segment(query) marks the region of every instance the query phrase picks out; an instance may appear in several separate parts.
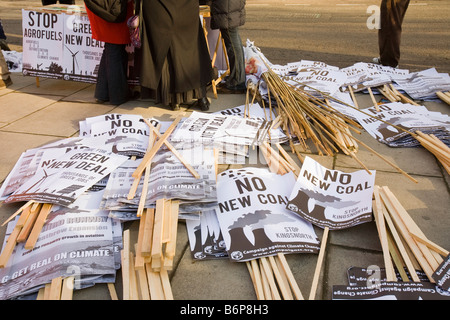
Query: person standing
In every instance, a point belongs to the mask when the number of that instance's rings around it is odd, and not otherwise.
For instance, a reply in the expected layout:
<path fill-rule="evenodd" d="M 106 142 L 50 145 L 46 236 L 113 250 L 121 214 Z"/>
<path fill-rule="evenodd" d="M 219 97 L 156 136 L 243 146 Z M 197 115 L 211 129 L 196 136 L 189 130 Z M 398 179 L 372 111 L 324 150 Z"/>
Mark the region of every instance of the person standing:
<path fill-rule="evenodd" d="M 211 60 L 199 15 L 199 2 L 191 0 L 144 0 L 141 7 L 140 2 L 136 3 L 136 8 L 142 11 L 141 48 L 136 52 L 141 68 L 140 76 L 141 98 L 147 98 L 154 99 L 156 103 L 161 103 L 175 110 L 179 109 L 180 104 L 189 104 L 197 99 L 197 104 L 203 112 L 208 110 L 210 104 L 206 94 L 207 85 L 212 81 L 212 71 Z"/>
<path fill-rule="evenodd" d="M 400 49 L 402 29 L 402 24 L 410 2 L 410 0 L 382 0 L 380 11 L 380 29 L 378 34 L 379 50 L 380 57 L 374 59 L 374 62 L 387 66 L 396 68 L 398 66 L 400 58 Z"/>
<path fill-rule="evenodd" d="M 0 21 L 0 46 L 1 50 L 7 51 L 11 51 L 11 50 L 8 45 L 6 40 L 7 40 L 6 34 L 5 34 L 3 26 L 1 20 Z"/>
<path fill-rule="evenodd" d="M 122 0 L 114 2 L 119 6 L 110 10 L 105 10 L 106 6 L 97 5 L 108 1 L 106 0 L 85 0 L 86 11 L 91 25 L 92 37 L 93 39 L 104 42 L 104 48 L 98 70 L 97 81 L 94 95 L 98 103 L 103 103 L 109 101 L 110 104 L 117 105 L 124 103 L 129 100 L 128 71 L 128 55 L 126 51 L 126 45 L 130 43 L 130 36 L 127 24 L 128 18 L 132 16 L 134 11 L 134 4 L 133 0 Z"/>
<path fill-rule="evenodd" d="M 211 0 L 211 29 L 219 29 L 224 40 L 225 45 L 230 67 L 230 74 L 225 81 L 225 86 L 218 86 L 218 92 L 227 93 L 245 93 L 246 87 L 245 60 L 242 42 L 239 32 L 239 27 L 245 24 L 246 15 L 245 8 L 246 0 Z"/>

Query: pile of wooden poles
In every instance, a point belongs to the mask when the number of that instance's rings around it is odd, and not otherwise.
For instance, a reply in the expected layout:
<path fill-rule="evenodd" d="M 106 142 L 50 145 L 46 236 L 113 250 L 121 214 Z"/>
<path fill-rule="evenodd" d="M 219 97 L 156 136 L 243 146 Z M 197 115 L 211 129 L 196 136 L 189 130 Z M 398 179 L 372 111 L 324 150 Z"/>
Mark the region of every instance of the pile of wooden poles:
<path fill-rule="evenodd" d="M 383 253 L 387 281 L 397 281 L 395 269 L 397 270 L 402 280 L 406 282 L 410 281 L 417 282 L 421 282 L 416 272 L 421 270 L 425 273 L 430 282 L 435 283 L 432 276 L 434 272 L 450 253 L 428 239 L 411 217 L 399 201 L 387 186 L 375 186 L 374 191 L 373 210 Z"/>
<path fill-rule="evenodd" d="M 173 300 L 173 296 L 169 278 L 168 271 L 172 270 L 176 247 L 176 240 L 178 220 L 178 201 L 162 199 L 157 200 L 155 209 L 149 208 L 144 210 L 140 218 L 139 225 L 138 239 L 132 251 L 130 240 L 130 230 L 125 230 L 123 237 L 123 248 L 121 253 L 122 261 L 123 300 Z"/>
<path fill-rule="evenodd" d="M 406 96 L 402 94 L 396 89 L 394 87 L 392 84 L 386 85 L 388 84 L 386 84 L 381 87 L 378 88 L 379 92 L 386 98 L 391 102 L 399 102 L 406 103 L 417 106 L 419 105 Z"/>
<path fill-rule="evenodd" d="M 303 296 L 283 253 L 279 253 L 275 256 L 263 257 L 251 260 L 246 262 L 247 267 L 254 286 L 256 295 L 258 300 L 304 300 Z"/>
<path fill-rule="evenodd" d="M 4 268 L 18 243 L 25 243 L 25 249 L 30 250 L 34 248 L 43 227 L 52 208 L 53 204 L 34 202 L 36 201 L 28 201 L 6 220 L 2 225 L 3 226 L 19 215 L 20 215 L 12 232 L 9 236 L 6 244 L 0 256 L 0 268 Z"/>
<path fill-rule="evenodd" d="M 422 146 L 434 155 L 441 164 L 448 174 L 450 174 L 450 148 L 434 135 L 432 134 L 425 134 L 420 131 L 416 131 L 416 135 L 413 135 L 415 139 L 419 141 Z"/>
<path fill-rule="evenodd" d="M 50 283 L 45 284 L 45 286 L 39 290 L 36 300 L 72 300 L 75 278 L 74 276 L 70 276 L 65 278 L 61 277 L 54 278 Z"/>
<path fill-rule="evenodd" d="M 163 144 L 184 164 L 194 177 L 199 178 L 199 175 L 192 167 L 170 143 L 167 139 L 185 114 L 181 113 L 161 136 L 158 129 L 148 122 L 146 122 L 153 133 L 149 137 L 148 150 L 133 174 L 134 182 L 128 194 L 128 199 L 134 199 L 139 183 L 143 177 L 143 185 L 137 211 L 139 219 L 139 226 L 138 239 L 133 252 L 130 242 L 129 230 L 124 231 L 124 247 L 122 251 L 123 300 L 172 300 L 173 298 L 168 272 L 173 269 L 173 261 L 176 251 L 176 243 L 178 223 L 179 201 L 168 199 L 157 199 L 155 208 L 145 208 L 146 198 L 152 159 Z"/>
<path fill-rule="evenodd" d="M 283 253 L 279 253 L 275 256 L 264 257 L 246 262 L 255 290 L 258 300 L 305 300 L 291 271 Z M 296 178 L 300 173 L 301 168 L 289 154 L 280 144 L 276 144 L 278 151 L 271 146 L 268 142 L 264 142 L 259 147 L 265 159 L 270 171 L 282 175 L 292 171 Z M 328 229 L 326 229 L 323 236 L 315 272 L 310 291 L 309 300 L 314 300 L 315 298 L 327 241 Z"/>
<path fill-rule="evenodd" d="M 277 114 L 281 119 L 281 127 L 287 135 L 294 135 L 300 140 L 300 148 L 305 151 L 309 150 L 308 141 L 312 141 L 318 154 L 331 156 L 339 152 L 343 153 L 350 156 L 363 168 L 370 174 L 372 173 L 363 162 L 359 160 L 356 154 L 360 146 L 364 147 L 387 163 L 417 184 L 417 180 L 413 178 L 403 170 L 370 147 L 359 139 L 355 138 L 352 133 L 361 134 L 362 127 L 354 120 L 338 111 L 330 105 L 329 101 L 333 100 L 356 109 L 358 108 L 349 105 L 325 93 L 316 90 L 323 99 L 323 100 L 295 86 L 288 84 L 268 67 L 268 71 L 262 74 L 263 80 L 267 83 L 269 107 L 272 113 L 272 97 L 276 102 Z M 302 162 L 303 160 L 290 140 L 291 146 L 291 151 L 297 155 Z"/>
<path fill-rule="evenodd" d="M 307 140 L 311 140 L 316 148 L 319 155 L 334 155 L 336 152 L 343 151 L 347 154 L 353 154 L 356 152 L 348 147 L 342 140 L 338 138 L 339 135 L 346 136 L 350 135 L 347 129 L 360 133 L 360 125 L 350 118 L 338 112 L 324 102 L 302 90 L 292 85 L 290 85 L 271 70 L 262 74 L 262 79 L 267 83 L 269 107 L 272 111 L 272 98 L 276 99 L 277 113 L 283 120 L 283 125 L 282 129 L 288 134 L 294 135 L 298 138 L 303 149 L 308 150 Z"/>
<path fill-rule="evenodd" d="M 435 93 L 437 94 L 437 96 L 443 101 L 449 105 L 450 105 L 450 91 L 448 92 L 443 92 L 439 91 Z"/>

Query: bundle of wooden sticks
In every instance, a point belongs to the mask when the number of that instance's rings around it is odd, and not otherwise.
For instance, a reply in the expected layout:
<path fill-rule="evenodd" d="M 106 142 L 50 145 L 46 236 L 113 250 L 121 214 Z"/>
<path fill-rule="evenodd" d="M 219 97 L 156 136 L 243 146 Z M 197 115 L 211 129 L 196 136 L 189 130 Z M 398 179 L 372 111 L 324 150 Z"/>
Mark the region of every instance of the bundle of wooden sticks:
<path fill-rule="evenodd" d="M 28 201 L 6 220 L 2 225 L 3 226 L 19 215 L 19 217 L 13 230 L 9 236 L 6 244 L 0 256 L 0 268 L 4 268 L 18 243 L 25 243 L 25 249 L 29 250 L 33 249 L 50 212 L 52 208 L 53 204 L 34 202 L 36 201 Z"/>
<path fill-rule="evenodd" d="M 422 270 L 426 275 L 430 282 L 434 283 L 435 281 L 432 276 L 434 272 L 450 253 L 428 239 L 392 192 L 387 186 L 375 186 L 374 192 L 373 209 L 375 219 L 383 252 L 387 281 L 397 281 L 395 267 L 403 281 L 408 281 L 421 282 L 416 271 Z"/>

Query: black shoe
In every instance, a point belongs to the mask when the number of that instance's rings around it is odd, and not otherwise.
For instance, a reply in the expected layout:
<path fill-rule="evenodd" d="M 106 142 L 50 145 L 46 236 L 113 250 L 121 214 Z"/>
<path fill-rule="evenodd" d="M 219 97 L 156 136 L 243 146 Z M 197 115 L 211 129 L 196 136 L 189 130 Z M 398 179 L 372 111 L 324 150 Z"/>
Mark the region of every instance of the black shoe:
<path fill-rule="evenodd" d="M 179 104 L 175 104 L 171 103 L 170 106 L 171 110 L 175 111 L 180 110 L 180 106 Z"/>
<path fill-rule="evenodd" d="M 0 79 L 0 88 L 7 87 L 13 84 L 13 83 L 10 77 L 8 77 L 8 78 L 4 80 L 2 79 Z"/>
<path fill-rule="evenodd" d="M 95 98 L 95 102 L 98 104 L 106 104 L 104 103 L 108 102 L 108 100 L 96 99 Z"/>
<path fill-rule="evenodd" d="M 197 103 L 198 106 L 200 107 L 201 111 L 208 111 L 209 109 L 210 104 L 209 100 L 205 97 L 202 97 L 204 98 L 199 99 Z"/>
<path fill-rule="evenodd" d="M 0 46 L 1 50 L 6 51 L 11 51 L 11 50 L 8 45 L 6 41 L 7 40 L 1 39 L 0 40 Z"/>

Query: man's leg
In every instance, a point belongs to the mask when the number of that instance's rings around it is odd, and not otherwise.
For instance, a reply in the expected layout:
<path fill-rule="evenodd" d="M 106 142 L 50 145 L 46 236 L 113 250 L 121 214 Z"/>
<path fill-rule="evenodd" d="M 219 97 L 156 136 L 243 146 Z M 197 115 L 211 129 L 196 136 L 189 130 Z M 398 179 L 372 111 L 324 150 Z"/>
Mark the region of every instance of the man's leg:
<path fill-rule="evenodd" d="M 222 29 L 221 33 L 225 43 L 227 53 L 230 66 L 230 74 L 227 81 L 227 87 L 232 88 L 241 89 L 245 89 L 245 60 L 242 43 L 239 33 L 238 28 L 234 28 L 230 29 Z"/>
<path fill-rule="evenodd" d="M 402 28 L 402 23 L 410 1 L 408 0 L 382 0 L 380 13 L 381 17 L 380 21 L 381 23 L 381 28 L 379 31 L 379 39 L 380 61 L 382 65 L 397 67 L 400 59 L 400 48 Z"/>

